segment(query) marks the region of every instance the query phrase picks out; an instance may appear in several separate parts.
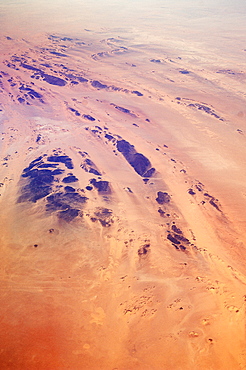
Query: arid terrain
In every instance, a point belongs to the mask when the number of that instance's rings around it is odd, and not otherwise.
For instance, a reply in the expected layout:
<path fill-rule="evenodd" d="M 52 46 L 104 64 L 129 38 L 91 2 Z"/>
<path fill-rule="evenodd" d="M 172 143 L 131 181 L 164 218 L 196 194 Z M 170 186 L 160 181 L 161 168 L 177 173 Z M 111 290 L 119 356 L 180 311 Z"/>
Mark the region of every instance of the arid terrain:
<path fill-rule="evenodd" d="M 19 370 L 246 370 L 246 273 L 246 49 L 239 30 L 234 38 L 224 34 L 225 44 L 214 34 L 194 33 L 194 27 L 181 38 L 182 28 L 169 24 L 165 35 L 157 24 L 151 32 L 151 16 L 147 28 L 147 8 L 136 19 L 136 29 L 115 27 L 75 28 L 69 32 L 69 23 L 58 32 L 57 19 L 51 27 L 32 24 L 30 33 L 20 25 L 11 31 L 10 22 L 2 26 L 0 41 L 0 222 L 1 294 L 0 317 L 0 369 Z"/>

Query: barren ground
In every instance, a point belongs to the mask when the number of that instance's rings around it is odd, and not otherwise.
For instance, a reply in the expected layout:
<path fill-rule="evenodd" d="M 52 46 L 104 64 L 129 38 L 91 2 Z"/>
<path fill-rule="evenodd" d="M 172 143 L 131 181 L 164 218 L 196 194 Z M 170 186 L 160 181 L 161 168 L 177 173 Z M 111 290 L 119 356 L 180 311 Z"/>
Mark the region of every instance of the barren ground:
<path fill-rule="evenodd" d="M 28 370 L 134 370 L 189 369 L 220 370 L 245 369 L 246 235 L 246 176 L 245 169 L 246 147 L 245 62 L 245 54 L 240 37 L 228 49 L 208 35 L 198 42 L 199 35 L 187 34 L 183 40 L 177 38 L 169 24 L 169 36 L 154 36 L 150 26 L 140 33 L 124 29 L 108 28 L 50 33 L 37 29 L 38 33 L 17 35 L 17 31 L 2 34 L 0 41 L 0 124 L 1 140 L 0 197 L 1 211 L 0 256 L 1 260 L 0 353 L 1 369 Z"/>

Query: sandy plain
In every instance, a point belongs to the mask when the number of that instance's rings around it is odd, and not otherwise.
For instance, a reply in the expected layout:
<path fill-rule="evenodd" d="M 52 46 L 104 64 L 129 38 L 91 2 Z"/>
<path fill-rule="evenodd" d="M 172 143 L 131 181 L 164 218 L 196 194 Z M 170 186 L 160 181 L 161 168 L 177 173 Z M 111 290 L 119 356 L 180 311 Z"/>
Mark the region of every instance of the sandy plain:
<path fill-rule="evenodd" d="M 245 306 L 246 302 L 245 247 L 246 198 L 245 149 L 246 122 L 245 95 L 245 52 L 239 29 L 234 43 L 228 38 L 226 46 L 219 42 L 220 38 L 192 32 L 193 28 L 181 38 L 182 28 L 169 24 L 164 38 L 158 25 L 153 32 L 149 23 L 148 8 L 143 7 L 134 29 L 99 27 L 90 23 L 91 28 L 66 30 L 65 22 L 60 33 L 55 21 L 46 33 L 39 24 L 35 34 L 28 33 L 24 25 L 20 35 L 5 23 L 5 33 L 1 36 L 0 105 L 1 149 L 1 248 L 0 369 L 82 370 L 245 369 Z"/>

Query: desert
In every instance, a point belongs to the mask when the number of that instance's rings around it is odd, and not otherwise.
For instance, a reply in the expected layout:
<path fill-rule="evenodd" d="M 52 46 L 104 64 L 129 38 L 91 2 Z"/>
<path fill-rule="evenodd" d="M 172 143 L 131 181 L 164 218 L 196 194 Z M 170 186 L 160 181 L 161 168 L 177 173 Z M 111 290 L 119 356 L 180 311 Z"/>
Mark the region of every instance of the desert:
<path fill-rule="evenodd" d="M 151 3 L 101 1 L 88 3 L 72 0 L 70 8 L 61 0 L 50 4 L 40 0 L 36 4 L 26 1 L 8 4 L 0 2 L 2 17 L 0 37 L 0 218 L 1 294 L 0 317 L 0 369 L 28 370 L 241 370 L 246 368 L 245 308 L 246 304 L 246 135 L 245 82 L 246 78 L 245 7 L 238 1 L 232 13 L 227 1 L 194 4 L 188 1 L 185 7 L 181 0 Z"/>

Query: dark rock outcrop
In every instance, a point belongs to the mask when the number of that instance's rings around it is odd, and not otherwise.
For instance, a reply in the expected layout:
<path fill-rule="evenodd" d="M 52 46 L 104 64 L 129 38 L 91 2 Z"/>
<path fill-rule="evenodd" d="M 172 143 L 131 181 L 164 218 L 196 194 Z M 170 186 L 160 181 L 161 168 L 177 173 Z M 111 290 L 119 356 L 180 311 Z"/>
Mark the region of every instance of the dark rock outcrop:
<path fill-rule="evenodd" d="M 49 156 L 47 159 L 47 161 L 60 163 L 64 163 L 65 165 L 68 169 L 72 169 L 74 168 L 71 158 L 67 157 L 69 156 L 63 155 L 64 156 L 52 155 L 54 156 Z"/>
<path fill-rule="evenodd" d="M 105 208 L 98 208 L 98 210 L 93 214 L 96 216 L 92 218 L 93 223 L 94 222 L 98 220 L 104 228 L 105 227 L 110 227 L 113 223 L 113 217 L 112 210 Z"/>
<path fill-rule="evenodd" d="M 154 174 L 155 170 L 154 168 L 151 168 L 151 164 L 147 157 L 140 153 L 137 153 L 133 145 L 132 145 L 128 142 L 125 140 L 118 140 L 116 146 L 118 151 L 122 153 L 125 158 L 128 162 L 140 176 L 145 177 L 150 177 Z"/>
<path fill-rule="evenodd" d="M 190 195 L 195 195 L 196 193 L 192 190 L 194 189 L 189 189 L 188 192 Z"/>
<path fill-rule="evenodd" d="M 43 80 L 50 84 L 60 86 L 64 86 L 68 83 L 66 81 L 58 77 L 54 76 L 44 73 L 41 74 L 41 75 L 43 78 Z"/>
<path fill-rule="evenodd" d="M 77 182 L 78 180 L 78 178 L 77 177 L 73 175 L 70 175 L 62 179 L 62 182 L 66 183 Z"/>
<path fill-rule="evenodd" d="M 95 121 L 96 119 L 90 115 L 85 115 L 84 113 L 83 118 L 84 118 L 91 121 Z"/>
<path fill-rule="evenodd" d="M 88 198 L 79 194 L 73 186 L 65 186 L 62 192 L 63 185 L 55 186 L 60 179 L 56 177 L 64 172 L 64 170 L 57 167 L 59 163 L 64 163 L 67 167 L 71 167 L 72 163 L 70 158 L 66 155 L 60 156 L 56 155 L 47 157 L 47 155 L 43 155 L 30 162 L 29 166 L 24 169 L 21 176 L 22 180 L 21 181 L 22 186 L 21 189 L 21 193 L 18 199 L 19 203 L 28 201 L 36 203 L 40 199 L 45 198 L 44 201 L 46 204 L 46 211 L 50 213 L 56 212 L 58 218 L 68 222 L 72 221 L 77 216 L 82 216 L 82 209 L 84 204 Z M 61 181 L 65 183 L 75 182 L 79 180 L 71 173 Z M 58 163 L 48 163 L 53 161 Z M 59 192 L 57 192 L 57 188 L 60 188 Z"/>
<path fill-rule="evenodd" d="M 136 91 L 132 91 L 132 94 L 134 94 L 138 96 L 142 96 L 144 95 L 140 92 L 135 90 Z"/>
<path fill-rule="evenodd" d="M 90 180 L 90 183 L 99 191 L 97 192 L 105 193 L 109 193 L 111 192 L 110 188 L 109 183 L 108 181 L 102 181 L 104 180 L 96 181 L 95 179 L 91 179 L 93 180 Z"/>
<path fill-rule="evenodd" d="M 88 158 L 87 157 L 82 165 L 81 163 L 81 168 L 82 168 L 87 172 L 95 174 L 93 175 L 101 176 L 101 174 L 98 170 L 95 164 Z"/>
<path fill-rule="evenodd" d="M 171 228 L 172 228 L 172 232 L 173 231 L 177 234 L 182 234 L 181 228 L 180 230 L 174 223 Z"/>
<path fill-rule="evenodd" d="M 148 251 L 149 253 L 150 244 L 146 244 L 144 245 L 138 249 L 138 255 L 140 256 L 147 255 Z"/>
<path fill-rule="evenodd" d="M 20 197 L 18 198 L 18 202 L 30 201 L 35 203 L 36 201 L 49 195 L 52 190 L 52 185 L 54 181 L 54 177 L 51 170 L 47 170 L 29 169 L 27 168 L 23 171 L 22 176 L 23 178 L 27 178 L 30 182 L 22 188 Z M 30 169 L 30 164 L 29 167 Z"/>
<path fill-rule="evenodd" d="M 20 67 L 21 66 L 23 68 L 34 71 L 39 72 L 40 72 L 42 71 L 38 68 L 32 66 L 25 63 L 21 63 Z"/>
<path fill-rule="evenodd" d="M 101 83 L 101 82 L 94 80 L 91 82 L 91 85 L 95 88 L 100 89 L 104 89 L 108 87 L 107 85 Z"/>
<path fill-rule="evenodd" d="M 157 194 L 157 196 L 156 200 L 158 204 L 162 204 L 169 203 L 171 199 L 170 195 L 166 192 L 159 191 Z"/>
<path fill-rule="evenodd" d="M 181 244 L 179 240 L 170 234 L 168 234 L 167 237 L 168 240 L 177 245 Z"/>
<path fill-rule="evenodd" d="M 131 114 L 131 111 L 130 110 L 120 106 L 115 106 L 116 109 L 124 113 Z"/>
<path fill-rule="evenodd" d="M 77 217 L 80 211 L 81 210 L 77 209 L 69 208 L 69 209 L 62 211 L 57 214 L 58 218 L 62 219 L 67 222 L 71 222 L 73 219 Z"/>
<path fill-rule="evenodd" d="M 179 73 L 184 74 L 189 74 L 190 72 L 186 70 L 180 70 Z"/>

